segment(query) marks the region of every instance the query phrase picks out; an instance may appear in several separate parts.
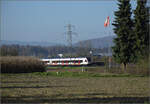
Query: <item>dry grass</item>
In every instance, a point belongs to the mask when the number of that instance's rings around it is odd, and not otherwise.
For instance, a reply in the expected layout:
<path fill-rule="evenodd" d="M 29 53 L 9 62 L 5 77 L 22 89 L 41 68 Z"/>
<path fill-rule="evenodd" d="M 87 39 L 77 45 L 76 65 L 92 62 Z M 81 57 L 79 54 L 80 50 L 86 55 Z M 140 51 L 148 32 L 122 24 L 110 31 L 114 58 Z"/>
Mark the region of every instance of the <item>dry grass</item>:
<path fill-rule="evenodd" d="M 42 76 L 31 74 L 2 74 L 1 77 L 1 86 L 2 102 L 16 103 L 27 102 L 39 102 L 43 103 L 52 102 L 52 103 L 59 102 L 59 103 L 64 102 L 69 102 L 71 103 L 76 102 L 81 102 L 85 103 L 90 102 L 94 103 L 101 102 L 109 102 L 118 103 L 123 102 L 123 101 L 127 103 L 136 102 L 148 102 L 149 92 L 149 77 L 106 77 L 108 78 L 103 77 L 99 77 L 95 78 L 91 77 L 86 78 L 70 77 L 60 77 Z M 121 99 L 123 100 L 118 100 Z"/>
<path fill-rule="evenodd" d="M 43 63 L 38 59 L 34 57 L 16 56 L 8 56 L 4 57 L 0 57 L 1 68 L 1 72 L 4 73 L 20 73 L 35 72 L 41 72 L 45 71 L 45 67 Z"/>

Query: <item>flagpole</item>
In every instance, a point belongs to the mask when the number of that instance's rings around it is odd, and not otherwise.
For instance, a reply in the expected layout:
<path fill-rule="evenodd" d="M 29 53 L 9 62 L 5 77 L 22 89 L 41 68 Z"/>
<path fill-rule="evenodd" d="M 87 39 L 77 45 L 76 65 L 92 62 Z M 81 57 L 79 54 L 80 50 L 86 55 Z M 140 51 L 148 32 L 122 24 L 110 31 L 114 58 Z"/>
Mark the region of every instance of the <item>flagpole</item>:
<path fill-rule="evenodd" d="M 111 61 L 110 52 L 110 48 L 109 37 L 108 38 L 108 67 L 110 70 L 111 66 Z M 104 27 L 108 27 L 110 23 L 109 24 L 110 20 L 109 22 L 109 16 L 108 16 L 104 24 Z M 108 32 L 109 33 L 105 32 L 109 35 L 108 36 L 110 36 L 110 30 L 109 29 L 111 28 L 107 28 Z"/>
<path fill-rule="evenodd" d="M 108 52 L 109 58 L 108 62 L 109 60 L 109 70 L 111 67 L 111 59 L 110 52 L 111 46 L 110 48 L 111 44 L 109 41 L 108 45 L 109 44 L 108 50 L 109 50 Z M 108 12 L 109 20 L 109 24 L 108 31 L 109 39 L 110 37 L 110 12 L 108 10 L 107 14 Z M 110 41 L 112 40 L 107 40 Z"/>
<path fill-rule="evenodd" d="M 110 48 L 111 44 L 110 46 L 111 43 L 107 43 L 109 44 L 108 50 L 109 49 L 108 53 L 109 57 L 109 70 L 111 67 L 111 59 L 110 52 L 111 46 Z M 110 36 L 110 26 L 108 31 L 109 33 L 109 38 Z M 109 41 L 111 41 L 110 39 Z"/>

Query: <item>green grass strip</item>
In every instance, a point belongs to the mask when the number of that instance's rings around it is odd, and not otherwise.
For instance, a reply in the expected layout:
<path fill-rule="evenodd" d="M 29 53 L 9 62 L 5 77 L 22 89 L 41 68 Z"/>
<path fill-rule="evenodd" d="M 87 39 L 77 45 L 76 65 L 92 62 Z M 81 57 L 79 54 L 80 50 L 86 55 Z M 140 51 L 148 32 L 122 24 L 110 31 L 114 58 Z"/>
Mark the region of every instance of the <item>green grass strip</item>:
<path fill-rule="evenodd" d="M 118 74 L 104 73 L 99 74 L 98 72 L 98 74 L 85 72 L 71 72 L 65 71 L 67 72 L 36 72 L 31 74 L 35 75 L 46 76 L 50 76 L 65 77 L 146 77 L 142 75 L 137 75 L 123 74 Z"/>

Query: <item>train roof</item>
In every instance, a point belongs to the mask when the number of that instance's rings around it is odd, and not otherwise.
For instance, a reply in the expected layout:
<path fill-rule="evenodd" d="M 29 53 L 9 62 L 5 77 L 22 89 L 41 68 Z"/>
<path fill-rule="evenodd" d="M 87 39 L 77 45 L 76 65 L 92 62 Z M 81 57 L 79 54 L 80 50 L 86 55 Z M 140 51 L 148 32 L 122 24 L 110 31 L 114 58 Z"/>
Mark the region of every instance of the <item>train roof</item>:
<path fill-rule="evenodd" d="M 54 58 L 44 59 L 40 59 L 44 61 L 53 60 L 75 60 L 84 59 L 88 59 L 85 57 L 79 57 L 77 58 Z"/>

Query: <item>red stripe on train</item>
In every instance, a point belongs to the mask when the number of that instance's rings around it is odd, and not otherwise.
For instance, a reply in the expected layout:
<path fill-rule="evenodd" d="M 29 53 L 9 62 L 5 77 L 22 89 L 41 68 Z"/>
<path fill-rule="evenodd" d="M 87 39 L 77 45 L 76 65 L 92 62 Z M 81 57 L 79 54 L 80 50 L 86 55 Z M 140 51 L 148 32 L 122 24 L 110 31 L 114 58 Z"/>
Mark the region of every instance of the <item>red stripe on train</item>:
<path fill-rule="evenodd" d="M 80 65 L 80 61 L 78 61 L 78 65 Z"/>

